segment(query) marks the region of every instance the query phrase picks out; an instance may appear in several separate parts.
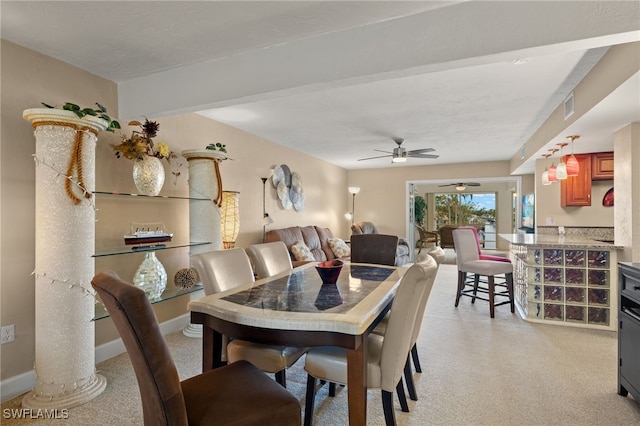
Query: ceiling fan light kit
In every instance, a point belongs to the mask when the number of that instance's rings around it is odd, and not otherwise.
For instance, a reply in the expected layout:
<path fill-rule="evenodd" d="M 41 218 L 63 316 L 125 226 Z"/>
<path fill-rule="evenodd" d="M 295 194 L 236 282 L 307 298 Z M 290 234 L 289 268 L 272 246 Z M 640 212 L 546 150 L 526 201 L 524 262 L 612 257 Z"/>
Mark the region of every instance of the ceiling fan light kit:
<path fill-rule="evenodd" d="M 439 158 L 439 155 L 431 154 L 426 153 L 436 151 L 432 148 L 426 148 L 408 151 L 400 145 L 405 141 L 401 138 L 395 138 L 393 139 L 397 146 L 392 152 L 375 149 L 375 151 L 386 153 L 387 155 L 363 158 L 357 161 L 362 161 L 390 157 L 392 158 L 392 163 L 399 163 L 406 162 L 408 157 L 417 158 L 434 159 Z"/>

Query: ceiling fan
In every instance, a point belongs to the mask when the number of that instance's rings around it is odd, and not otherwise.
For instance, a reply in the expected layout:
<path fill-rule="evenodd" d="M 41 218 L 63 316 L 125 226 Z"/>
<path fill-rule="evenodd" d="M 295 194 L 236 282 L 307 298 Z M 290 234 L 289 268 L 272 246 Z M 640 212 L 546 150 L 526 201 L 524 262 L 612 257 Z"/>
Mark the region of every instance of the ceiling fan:
<path fill-rule="evenodd" d="M 481 186 L 480 183 L 474 182 L 459 182 L 455 183 L 452 183 L 440 185 L 437 185 L 440 187 L 444 187 L 455 186 L 457 191 L 464 191 L 467 187 L 471 186 L 478 187 L 476 186 Z"/>
<path fill-rule="evenodd" d="M 392 157 L 392 163 L 402 162 L 406 162 L 408 157 L 417 158 L 425 158 L 434 159 L 439 157 L 439 155 L 429 154 L 426 153 L 436 151 L 432 148 L 427 148 L 407 151 L 401 146 L 405 139 L 399 138 L 393 138 L 394 141 L 398 146 L 391 152 L 375 149 L 375 151 L 383 152 L 387 154 L 387 155 L 378 156 L 358 159 L 358 161 L 368 160 L 387 157 Z"/>

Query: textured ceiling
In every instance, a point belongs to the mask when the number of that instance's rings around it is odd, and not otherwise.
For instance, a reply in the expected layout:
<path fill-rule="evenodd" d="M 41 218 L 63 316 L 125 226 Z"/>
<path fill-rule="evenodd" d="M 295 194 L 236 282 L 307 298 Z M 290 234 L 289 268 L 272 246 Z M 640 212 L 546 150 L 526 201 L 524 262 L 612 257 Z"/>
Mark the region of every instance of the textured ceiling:
<path fill-rule="evenodd" d="M 121 113 L 160 115 L 191 110 L 348 169 L 391 167 L 389 159 L 356 161 L 395 148 L 393 137 L 404 137 L 406 150 L 432 147 L 440 159 L 409 159 L 405 166 L 482 161 L 509 160 L 613 44 L 638 40 L 640 23 L 629 31 L 629 22 L 638 22 L 637 2 L 540 2 L 300 1 L 214 1 L 140 2 L 89 1 L 57 2 L 1 1 L 1 37 L 120 83 Z M 614 99 L 604 102 L 573 127 L 584 135 L 576 152 L 611 149 L 613 131 L 640 116 L 637 74 Z M 217 64 L 237 66 L 211 90 L 210 73 L 192 70 L 215 70 Z M 173 75 L 172 84 L 158 84 L 156 79 Z M 534 156 L 519 172 L 532 172 Z M 148 99 L 151 105 L 133 105 L 132 99 Z M 153 100 L 151 94 L 163 97 L 164 103 Z M 131 88 L 139 88 L 147 93 L 134 93 Z M 575 34 L 565 35 L 570 25 Z M 189 89 L 198 94 L 188 99 Z"/>

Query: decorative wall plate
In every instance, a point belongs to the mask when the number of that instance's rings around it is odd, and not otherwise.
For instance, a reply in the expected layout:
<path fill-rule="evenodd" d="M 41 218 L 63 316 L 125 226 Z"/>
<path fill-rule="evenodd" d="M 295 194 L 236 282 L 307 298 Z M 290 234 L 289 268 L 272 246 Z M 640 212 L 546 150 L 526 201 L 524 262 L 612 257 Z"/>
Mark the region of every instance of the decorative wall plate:
<path fill-rule="evenodd" d="M 610 188 L 605 194 L 603 198 L 602 204 L 606 207 L 610 207 L 614 206 L 614 188 Z"/>

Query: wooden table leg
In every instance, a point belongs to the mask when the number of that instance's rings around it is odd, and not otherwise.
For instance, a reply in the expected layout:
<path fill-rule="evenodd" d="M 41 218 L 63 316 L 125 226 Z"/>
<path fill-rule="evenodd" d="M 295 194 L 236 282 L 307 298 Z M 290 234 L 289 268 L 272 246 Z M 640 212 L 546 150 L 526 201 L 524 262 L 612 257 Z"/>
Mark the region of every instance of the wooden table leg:
<path fill-rule="evenodd" d="M 205 372 L 223 365 L 221 358 L 222 348 L 222 336 L 220 333 L 213 329 L 205 325 L 203 326 L 202 359 L 202 371 Z"/>
<path fill-rule="evenodd" d="M 366 343 L 366 336 L 364 336 L 360 345 L 354 349 L 348 349 L 347 354 L 348 383 L 347 386 L 349 414 L 349 426 L 362 426 L 366 425 L 367 411 L 367 384 Z"/>

